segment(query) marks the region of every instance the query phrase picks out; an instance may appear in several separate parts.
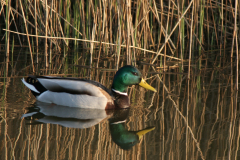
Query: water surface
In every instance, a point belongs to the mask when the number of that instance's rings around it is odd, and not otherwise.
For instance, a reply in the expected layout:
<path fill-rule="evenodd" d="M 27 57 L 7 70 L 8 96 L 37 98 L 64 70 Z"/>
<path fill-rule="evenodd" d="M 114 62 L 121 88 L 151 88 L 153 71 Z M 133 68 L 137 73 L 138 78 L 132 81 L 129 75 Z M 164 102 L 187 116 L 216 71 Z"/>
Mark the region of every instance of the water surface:
<path fill-rule="evenodd" d="M 239 143 L 239 119 L 238 112 L 239 101 L 235 89 L 235 77 L 228 68 L 218 69 L 211 68 L 197 70 L 193 67 L 191 71 L 191 77 L 189 81 L 186 77 L 187 72 L 179 71 L 178 69 L 170 70 L 165 74 L 160 74 L 160 80 L 156 75 L 156 71 L 153 71 L 149 65 L 139 65 L 138 67 L 142 72 L 145 78 L 152 77 L 147 81 L 159 91 L 156 93 L 151 92 L 137 86 L 129 88 L 128 93 L 131 99 L 131 108 L 127 111 L 91 111 L 75 110 L 71 113 L 68 108 L 58 109 L 47 111 L 51 107 L 47 104 L 38 104 L 28 88 L 22 84 L 21 78 L 29 74 L 33 74 L 28 54 L 19 53 L 20 57 L 8 65 L 2 62 L 1 67 L 0 91 L 1 93 L 1 121 L 0 136 L 1 150 L 0 159 L 104 159 L 137 159 L 213 159 L 238 159 Z M 97 69 L 96 68 L 90 69 L 87 64 L 78 65 L 80 64 L 72 65 L 72 63 L 57 63 L 57 57 L 49 69 L 43 69 L 44 64 L 38 64 L 37 68 L 37 74 L 44 75 L 53 75 L 84 78 L 95 80 L 110 88 L 112 81 L 115 72 L 108 69 L 115 69 L 114 63 L 102 60 Z M 126 146 L 116 143 L 122 134 L 134 136 L 135 132 L 147 128 L 155 127 L 155 129 L 144 135 L 142 139 L 131 142 Z M 119 130 L 118 135 L 114 132 Z M 86 115 L 92 115 L 88 118 Z"/>

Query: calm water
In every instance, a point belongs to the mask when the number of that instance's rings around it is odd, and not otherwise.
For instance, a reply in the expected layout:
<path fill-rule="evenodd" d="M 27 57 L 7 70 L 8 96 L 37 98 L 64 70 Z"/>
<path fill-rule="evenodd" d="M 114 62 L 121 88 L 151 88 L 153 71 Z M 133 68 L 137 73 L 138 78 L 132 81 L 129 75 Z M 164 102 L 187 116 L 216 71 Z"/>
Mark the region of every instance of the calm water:
<path fill-rule="evenodd" d="M 138 67 L 142 72 L 145 78 L 152 77 L 147 81 L 158 90 L 158 94 L 138 87 L 133 87 L 129 89 L 129 95 L 131 98 L 131 108 L 127 110 L 110 111 L 73 109 L 61 106 L 54 106 L 42 103 L 37 103 L 34 97 L 29 90 L 21 83 L 21 78 L 30 74 L 32 70 L 29 59 L 29 55 L 20 54 L 20 60 L 16 60 L 7 67 L 5 63 L 1 63 L 1 77 L 0 81 L 1 103 L 1 121 L 0 136 L 1 150 L 0 159 L 97 159 L 101 160 L 124 159 L 130 160 L 149 159 L 169 159 L 173 160 L 180 159 L 239 159 L 239 139 L 240 135 L 239 126 L 239 99 L 234 89 L 235 81 L 235 77 L 231 75 L 230 69 L 224 69 L 220 70 L 211 68 L 202 69 L 201 72 L 191 69 L 192 75 L 188 84 L 186 77 L 186 72 L 182 74 L 178 74 L 179 70 L 168 70 L 173 74 L 160 74 L 161 82 L 150 67 L 146 65 L 139 65 Z M 44 64 L 36 66 L 38 74 L 45 75 L 50 75 L 59 73 L 63 76 L 86 78 L 98 81 L 108 87 L 110 87 L 115 72 L 106 69 L 114 69 L 114 62 L 108 62 L 108 60 L 101 62 L 98 69 L 89 69 L 83 66 L 57 63 L 58 59 L 56 58 L 53 64 L 48 71 L 43 69 Z M 135 131 L 141 130 L 147 128 L 153 129 L 145 135 L 139 140 Z M 3 76 L 7 69 L 7 75 Z"/>

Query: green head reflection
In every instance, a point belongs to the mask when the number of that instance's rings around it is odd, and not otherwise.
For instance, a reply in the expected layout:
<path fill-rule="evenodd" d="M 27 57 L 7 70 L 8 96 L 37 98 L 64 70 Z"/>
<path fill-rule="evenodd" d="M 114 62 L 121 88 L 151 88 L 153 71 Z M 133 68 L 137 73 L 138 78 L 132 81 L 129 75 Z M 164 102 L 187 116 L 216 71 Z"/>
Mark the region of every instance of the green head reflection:
<path fill-rule="evenodd" d="M 128 109 L 126 110 L 121 110 L 119 114 L 118 112 L 117 114 L 118 115 L 108 121 L 110 121 L 109 125 L 110 127 L 110 131 L 112 138 L 113 141 L 121 148 L 125 150 L 131 149 L 133 146 L 140 142 L 140 141 L 145 134 L 155 129 L 155 127 L 151 127 L 143 129 L 144 130 L 134 131 L 128 131 L 125 127 L 125 120 L 128 114 L 129 110 Z"/>

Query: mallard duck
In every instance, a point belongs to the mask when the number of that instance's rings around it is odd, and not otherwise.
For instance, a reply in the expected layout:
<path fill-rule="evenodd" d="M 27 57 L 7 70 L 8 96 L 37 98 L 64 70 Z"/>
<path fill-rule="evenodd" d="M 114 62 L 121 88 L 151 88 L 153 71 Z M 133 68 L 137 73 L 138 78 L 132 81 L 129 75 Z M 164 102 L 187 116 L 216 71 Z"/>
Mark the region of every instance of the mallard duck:
<path fill-rule="evenodd" d="M 73 107 L 86 108 L 110 109 L 121 108 L 128 108 L 130 105 L 129 96 L 128 98 L 127 90 L 128 86 L 135 85 L 137 84 L 143 87 L 152 91 L 156 92 L 156 90 L 151 86 L 143 79 L 141 74 L 139 70 L 135 67 L 128 65 L 119 69 L 115 74 L 112 86 L 110 90 L 101 84 L 95 81 L 83 79 L 75 78 L 49 77 L 51 76 L 33 76 L 31 75 L 26 78 L 26 81 L 23 77 L 22 81 L 32 92 L 38 101 L 60 105 Z"/>

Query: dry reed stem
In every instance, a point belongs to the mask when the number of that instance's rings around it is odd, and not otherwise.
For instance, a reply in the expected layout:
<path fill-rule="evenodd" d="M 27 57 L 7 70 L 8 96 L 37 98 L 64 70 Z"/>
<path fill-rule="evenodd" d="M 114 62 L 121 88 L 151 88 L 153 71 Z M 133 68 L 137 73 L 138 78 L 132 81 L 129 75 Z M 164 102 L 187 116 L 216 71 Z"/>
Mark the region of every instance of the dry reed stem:
<path fill-rule="evenodd" d="M 5 41 L 5 48 L 6 48 L 5 52 L 6 60 L 5 59 L 6 63 L 6 71 L 8 71 L 9 57 L 9 47 L 10 43 L 9 45 L 10 41 L 10 32 L 7 32 L 6 35 L 7 40 L 6 38 Z M 6 28 L 9 29 L 10 27 L 9 21 L 10 17 L 10 9 L 6 11 L 6 15 L 7 13 L 5 20 L 6 18 L 7 25 L 6 23 Z M 7 5 L 6 8 L 8 8 L 10 6 L 11 2 L 10 0 L 9 0 Z M 8 72 L 5 72 L 6 76 L 8 76 Z"/>
<path fill-rule="evenodd" d="M 144 21 L 146 16 L 148 16 L 148 14 L 150 11 L 149 9 L 147 12 L 142 18 L 139 22 L 135 27 L 133 30 L 133 32 L 138 28 L 140 24 Z M 121 43 L 124 44 L 125 44 L 126 40 L 125 40 Z M 129 34 L 132 36 L 133 36 L 133 34 Z"/>
<path fill-rule="evenodd" d="M 118 44 L 117 57 L 117 61 L 116 68 L 118 71 L 120 59 L 121 47 L 120 48 L 121 44 L 122 34 L 121 27 L 122 29 L 121 24 L 122 17 L 120 15 L 121 6 L 120 4 L 120 0 L 117 0 L 117 7 L 118 21 L 118 27 L 119 25 L 118 30 Z"/>
<path fill-rule="evenodd" d="M 49 8 L 56 13 L 56 17 L 57 21 L 59 24 L 59 26 L 61 33 L 63 36 L 64 38 L 63 28 L 62 30 L 62 25 L 61 25 L 59 17 L 61 18 L 76 31 L 81 35 L 83 35 L 73 26 L 64 18 L 60 15 L 51 7 L 47 5 L 47 6 L 44 7 L 48 10 L 48 8 Z M 31 10 L 29 10 L 31 14 L 34 18 L 36 24 L 37 18 L 36 20 L 35 14 L 36 14 L 40 21 L 41 21 L 41 24 L 44 28 L 45 26 L 45 31 L 42 30 L 42 32 L 39 28 L 39 31 L 41 31 L 41 33 L 45 33 L 46 35 L 46 28 L 48 28 L 48 26 L 46 26 L 46 21 L 48 18 L 46 14 L 45 19 L 46 18 L 44 23 L 43 21 L 36 12 L 35 7 L 34 8 L 30 2 L 29 3 L 30 7 L 34 9 L 35 10 L 34 14 L 35 12 L 34 16 L 33 13 L 32 14 Z M 28 21 L 27 21 L 34 29 L 35 27 L 37 31 L 37 27 L 33 25 L 33 24 Z M 64 40 L 66 39 L 63 39 L 65 43 L 66 46 L 68 46 L 66 41 Z M 17 12 L 18 14 L 19 15 L 23 18 L 24 17 L 20 15 L 21 14 Z M 43 5 L 46 4 L 46 3 L 42 1 Z M 57 42 L 54 43 L 57 45 Z M 60 49 L 59 45 L 58 48 Z M 45 11 L 46 13 L 46 10 Z M 50 20 L 51 22 L 51 19 Z M 50 32 L 49 33 L 50 35 Z"/>
<path fill-rule="evenodd" d="M 1 6 L 0 14 L 1 16 L 2 12 L 4 12 L 4 7 L 6 4 L 6 2 L 2 0 L 1 3 L 2 3 Z M 5 16 L 5 15 L 4 14 L 4 16 Z"/>
<path fill-rule="evenodd" d="M 147 39 L 148 41 L 147 37 L 148 37 L 147 33 L 147 29 L 145 28 L 147 28 L 146 24 L 147 26 L 146 22 L 147 24 L 147 19 L 146 17 L 143 25 L 143 29 L 142 29 L 144 37 L 143 38 L 143 44 L 144 42 L 143 46 L 144 44 L 143 48 L 146 49 L 147 45 Z M 145 3 L 143 3 L 143 14 L 147 12 L 146 10 L 148 9 L 145 7 Z M 146 53 L 144 50 L 144 55 L 146 55 Z"/>
<path fill-rule="evenodd" d="M 240 25 L 237 23 L 237 16 L 238 8 L 237 10 L 238 6 L 238 0 L 236 0 L 235 3 L 236 3 L 235 6 L 235 10 L 234 25 L 234 29 L 233 38 L 233 42 L 231 43 L 234 43 L 234 39 L 235 37 L 236 45 L 236 91 L 238 91 L 238 73 L 239 75 L 238 68 L 239 61 L 238 48 L 238 44 L 239 46 L 238 41 L 238 36 L 237 32 L 239 32 L 238 26 Z M 236 106 L 237 108 L 237 103 Z M 237 102 L 237 99 L 236 100 Z"/>
<path fill-rule="evenodd" d="M 210 3 L 211 10 L 213 21 L 214 28 L 215 32 L 216 40 L 217 40 L 218 40 L 217 31 L 214 17 L 213 9 L 211 1 L 209 1 Z M 218 41 L 217 41 L 217 45 L 218 45 Z"/>
<path fill-rule="evenodd" d="M 136 52 L 134 48 L 133 51 L 133 57 L 132 64 L 130 62 L 130 65 L 133 65 L 136 66 Z M 134 32 L 133 25 L 131 22 L 131 29 L 130 27 L 131 33 L 129 34 L 134 35 Z M 132 46 L 136 46 L 134 38 L 134 36 L 130 36 L 132 37 Z M 131 19 L 132 21 L 132 18 Z M 131 51 L 131 53 L 132 53 L 132 52 Z"/>
<path fill-rule="evenodd" d="M 130 18 L 131 14 L 130 16 L 131 12 L 131 4 L 130 0 L 127 0 L 126 3 L 127 21 L 127 34 L 126 41 L 127 39 L 126 48 L 126 54 L 127 58 L 126 56 L 127 61 L 127 65 L 129 65 L 131 61 L 130 58 L 131 51 L 129 47 L 130 45 L 130 26 L 131 20 Z"/>
<path fill-rule="evenodd" d="M 60 24 L 60 20 L 57 14 L 57 19 L 58 21 L 57 22 L 59 23 L 59 27 L 62 35 L 64 38 L 64 35 L 61 23 Z M 66 46 L 68 46 L 68 44 L 66 40 L 67 39 L 63 39 Z"/>
<path fill-rule="evenodd" d="M 16 14 L 13 15 L 11 6 L 9 4 L 8 6 L 9 10 L 12 16 L 12 20 L 11 20 L 10 24 L 7 25 L 10 26 L 12 22 L 13 21 L 17 31 L 18 31 L 18 30 L 15 20 L 14 15 Z M 1 1 L 2 3 L 1 7 L 2 6 L 0 13 L 1 16 L 2 12 L 4 12 L 4 7 L 6 4 L 6 2 L 5 1 Z M 22 45 L 20 37 L 18 36 L 20 45 L 22 48 Z M 2 41 L 4 38 L 6 36 L 4 35 L 9 33 L 5 33 L 4 33 L 3 38 L 2 36 Z M 3 15 L 4 21 L 5 19 L 5 15 Z M 9 19 L 8 22 L 9 24 Z M 7 49 L 9 48 L 8 46 Z M 9 16 L 8 18 L 10 18 Z"/>
<path fill-rule="evenodd" d="M 31 54 L 31 60 L 32 64 L 33 72 L 35 72 L 35 68 L 34 65 L 32 52 L 30 40 L 28 33 L 28 30 L 26 20 L 24 11 L 22 6 L 22 2 L 21 1 L 23 0 L 18 1 L 20 2 L 20 6 L 22 11 L 24 21 L 26 33 L 29 46 L 30 56 Z"/>
<path fill-rule="evenodd" d="M 15 9 L 10 6 L 10 10 L 15 12 L 16 14 L 24 19 L 25 16 L 24 16 L 21 14 Z M 25 18 L 26 21 L 28 25 L 29 25 L 34 28 L 36 27 L 29 21 Z M 5 1 L 3 1 L 5 3 L 2 3 L 6 5 Z M 43 31 L 42 33 L 44 33 Z M 30 6 L 31 6 L 31 5 L 30 4 Z M 30 11 L 30 13 L 31 13 L 31 12 Z M 43 24 L 43 26 L 44 26 L 44 25 Z"/>
<path fill-rule="evenodd" d="M 92 60 L 93 58 L 92 57 L 93 55 L 94 43 L 91 43 L 90 50 L 90 56 L 91 54 L 90 59 L 90 69 L 92 66 Z M 93 24 L 92 35 L 92 41 L 96 40 L 95 39 L 96 26 L 94 22 Z"/>
<path fill-rule="evenodd" d="M 170 12 L 170 7 L 171 1 L 168 1 L 168 8 L 169 10 L 167 16 L 167 20 L 166 29 L 170 28 L 169 27 L 169 20 L 170 14 L 169 16 Z M 165 49 L 164 54 L 163 66 L 165 69 L 166 63 L 166 51 L 167 47 L 164 45 L 163 44 L 162 49 L 164 48 Z M 168 41 L 167 38 L 168 38 L 166 35 L 165 38 L 165 43 L 166 45 Z M 169 39 L 170 39 L 170 35 L 169 34 Z M 165 79 L 165 75 L 164 73 L 164 77 Z M 157 57 L 156 55 L 155 57 Z M 164 69 L 163 71 L 165 71 Z M 164 81 L 165 83 L 165 80 Z"/>
<path fill-rule="evenodd" d="M 99 41 L 95 41 L 82 39 L 74 38 L 56 37 L 46 36 L 37 36 L 35 35 L 22 33 L 9 30 L 3 29 L 3 30 L 17 34 L 22 35 L 28 35 L 30 37 L 46 38 L 52 39 L 56 39 L 71 40 L 80 41 L 92 43 L 100 43 Z M 144 51 L 151 53 L 157 54 L 161 56 L 164 56 L 164 54 L 159 53 L 149 50 L 138 47 L 130 46 L 128 47 Z M 182 59 L 167 55 L 166 56 L 166 57 L 176 60 L 180 61 L 184 61 Z M 117 46 L 118 46 L 120 45 L 111 43 L 105 42 L 100 42 L 103 44 Z M 121 47 L 126 47 L 126 45 L 121 45 L 119 46 Z"/>
<path fill-rule="evenodd" d="M 63 17 L 60 15 L 59 14 L 59 12 L 58 14 L 54 8 L 53 10 L 51 6 L 50 8 L 50 6 L 46 4 L 46 6 L 50 9 L 57 15 L 58 15 L 58 17 L 62 18 L 65 22 L 69 25 L 77 32 L 82 36 L 82 33 L 77 29 L 69 22 Z M 44 0 L 40 0 L 43 4 L 44 6 L 45 2 Z"/>
<path fill-rule="evenodd" d="M 45 0 L 45 34 L 46 38 L 48 34 L 48 13 L 47 0 Z M 45 66 L 47 69 L 49 65 L 48 60 L 48 45 L 47 40 L 49 39 L 45 38 Z"/>
<path fill-rule="evenodd" d="M 35 31 L 35 35 L 38 35 L 38 30 L 37 15 L 37 11 L 36 13 L 37 9 L 37 0 L 34 0 L 34 12 L 35 10 L 34 15 L 35 29 L 36 27 Z M 35 42 L 36 40 L 36 54 L 37 52 L 36 58 L 36 62 L 38 65 L 38 49 L 39 51 L 38 46 L 38 39 L 37 36 Z"/>
<path fill-rule="evenodd" d="M 230 136 L 229 135 L 230 146 L 228 158 L 231 159 L 231 155 L 232 155 L 231 151 L 233 147 L 231 146 L 233 145 L 235 141 L 234 142 L 235 129 L 237 118 L 236 120 L 237 116 L 238 93 L 238 47 L 237 30 L 237 13 L 238 1 L 235 1 L 236 4 L 235 5 L 234 29 L 232 44 L 232 50 L 233 52 L 234 44 L 234 39 L 236 42 L 236 58 L 237 56 L 236 61 L 237 65 L 236 68 L 237 73 L 236 74 L 236 88 L 234 89 L 233 90 L 235 94 L 235 96 L 233 102 L 235 101 L 234 105 L 233 106 L 233 114 L 231 118 L 231 120 L 229 132 Z M 240 148 L 236 148 L 235 154 L 235 158 L 237 158 L 237 152 L 239 149 Z M 239 140 L 239 136 L 238 134 L 238 138 Z M 239 143 L 238 141 L 237 145 L 238 147 L 238 143 Z M 233 53 L 230 54 L 233 55 Z M 233 80 L 233 77 L 232 78 Z"/>
<path fill-rule="evenodd" d="M 12 16 L 12 19 L 14 23 L 15 27 L 18 33 L 18 28 L 16 23 L 15 20 L 14 16 L 11 9 L 10 8 L 10 12 Z M 20 45 L 20 47 L 22 47 L 22 43 L 19 35 L 18 34 L 18 38 Z M 16 13 L 15 12 L 15 14 L 16 14 Z"/>
<path fill-rule="evenodd" d="M 201 47 L 203 50 L 204 52 L 205 50 L 202 44 L 201 44 L 199 39 L 196 33 L 194 31 L 193 33 L 195 37 L 198 42 L 198 43 Z M 174 5 L 177 9 L 179 14 L 181 14 L 182 13 L 176 4 L 171 0 Z M 191 27 L 186 18 L 184 16 L 183 18 L 185 22 L 189 27 L 190 29 Z"/>
<path fill-rule="evenodd" d="M 152 7 L 150 5 L 149 7 L 152 11 L 152 12 L 155 16 L 157 20 L 159 25 L 161 25 L 161 29 L 163 30 L 162 34 L 163 33 L 165 37 L 168 37 L 168 34 L 166 30 L 162 24 L 159 18 L 156 6 L 156 5 L 154 2 L 154 5 L 155 13 Z M 173 48 L 176 49 L 176 47 L 174 43 L 173 43 L 171 39 L 169 39 L 169 41 Z M 155 2 L 155 0 L 153 1 Z"/>
<path fill-rule="evenodd" d="M 187 110 L 186 115 L 186 123 L 187 123 L 186 125 L 188 126 L 188 115 L 189 107 L 190 91 L 190 79 L 191 63 L 192 47 L 192 42 L 193 28 L 193 24 L 194 16 L 193 18 L 194 12 L 194 7 L 193 7 L 192 12 L 191 26 L 190 29 L 190 42 L 189 42 L 190 44 L 189 49 L 188 68 L 188 75 L 187 82 L 188 80 L 187 95 L 187 103 L 186 112 Z M 186 156 L 188 152 L 188 131 L 186 128 Z M 194 6 L 194 0 L 192 5 L 192 6 Z M 187 157 L 186 158 L 187 160 Z"/>
<path fill-rule="evenodd" d="M 162 55 L 160 53 L 167 43 L 170 38 L 170 37 L 173 33 L 181 21 L 182 19 L 190 8 L 191 4 L 192 6 L 193 0 L 191 0 L 191 1 L 185 11 L 176 24 L 172 30 L 168 37 L 166 37 L 165 41 L 161 48 L 160 49 L 157 53 L 157 54 L 151 63 L 152 65 L 154 63 L 159 55 Z"/>

